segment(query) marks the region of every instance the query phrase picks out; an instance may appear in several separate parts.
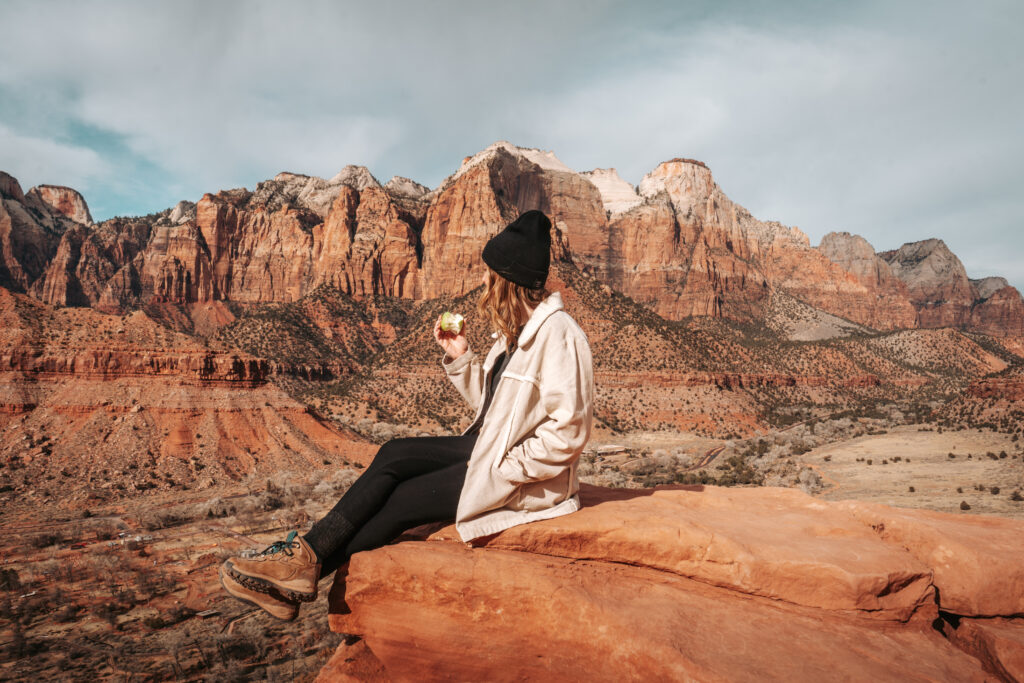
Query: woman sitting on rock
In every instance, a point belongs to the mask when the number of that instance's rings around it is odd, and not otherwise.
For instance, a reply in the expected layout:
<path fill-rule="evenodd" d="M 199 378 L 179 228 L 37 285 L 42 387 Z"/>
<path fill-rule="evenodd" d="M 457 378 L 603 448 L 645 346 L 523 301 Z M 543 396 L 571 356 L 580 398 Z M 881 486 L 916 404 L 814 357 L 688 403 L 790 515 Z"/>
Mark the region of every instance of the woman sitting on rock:
<path fill-rule="evenodd" d="M 577 463 L 591 432 L 594 387 L 590 346 L 584 332 L 565 310 L 559 293 L 545 289 L 550 262 L 551 222 L 541 211 L 528 211 L 487 242 L 482 252 L 485 288 L 477 309 L 496 328 L 494 344 L 484 359 L 470 349 L 464 328 L 455 333 L 442 330 L 440 316 L 434 324 L 433 336 L 446 353 L 440 363 L 455 387 L 476 411 L 476 417 L 462 435 L 394 439 L 382 445 L 371 464 L 333 508 L 302 537 L 294 531 L 253 558 L 231 557 L 221 568 L 221 582 L 231 595 L 258 605 L 277 618 L 295 619 L 300 603 L 317 598 L 318 581 L 347 562 L 354 553 L 384 546 L 409 529 L 429 522 L 452 522 L 465 543 L 526 522 L 568 514 L 579 509 Z"/>

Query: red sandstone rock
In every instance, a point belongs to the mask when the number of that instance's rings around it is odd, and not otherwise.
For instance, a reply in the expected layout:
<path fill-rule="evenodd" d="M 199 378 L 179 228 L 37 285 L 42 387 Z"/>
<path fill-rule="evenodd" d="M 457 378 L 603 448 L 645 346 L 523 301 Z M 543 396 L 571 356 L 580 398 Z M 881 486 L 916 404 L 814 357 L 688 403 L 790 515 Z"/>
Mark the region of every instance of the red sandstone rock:
<path fill-rule="evenodd" d="M 750 594 L 832 611 L 856 613 L 881 619 L 906 620 L 924 605 L 934 602 L 929 569 L 895 545 L 884 542 L 869 528 L 844 512 L 795 489 L 764 487 L 743 489 L 711 486 L 666 487 L 626 493 L 585 485 L 581 495 L 585 508 L 571 515 L 515 527 L 483 543 L 487 546 L 556 556 L 595 559 L 641 565 Z M 431 538 L 452 538 L 450 526 Z"/>
<path fill-rule="evenodd" d="M 378 447 L 320 416 L 267 379 L 283 372 L 313 378 L 320 368 L 287 367 L 168 330 L 139 310 L 127 315 L 105 315 L 87 308 L 53 307 L 0 287 L 0 450 L 17 459 L 25 481 L 36 482 L 34 489 L 22 488 L 8 501 L 12 505 L 56 505 L 71 508 L 84 504 L 100 485 L 113 495 L 115 484 L 124 496 L 153 487 L 148 478 L 154 467 L 174 476 L 160 484 L 204 488 L 214 481 L 282 471 L 310 471 L 347 462 L 368 463 Z M 39 433 L 53 440 L 46 451 L 26 452 L 23 436 Z"/>
<path fill-rule="evenodd" d="M 1012 401 L 1024 401 L 1024 377 L 1011 377 L 987 377 L 976 380 L 969 385 L 965 391 L 966 395 L 972 398 Z"/>
<path fill-rule="evenodd" d="M 608 242 L 607 221 L 598 191 L 589 181 L 566 168 L 552 154 L 516 147 L 507 143 L 496 143 L 463 163 L 459 171 L 442 183 L 428 210 L 422 234 L 423 251 L 423 297 L 431 298 L 446 294 L 461 294 L 478 287 L 482 266 L 480 255 L 485 242 L 523 211 L 537 208 L 547 213 L 568 242 L 577 263 L 597 274 L 605 273 Z"/>
<path fill-rule="evenodd" d="M 21 186 L 17 179 L 7 173 L 0 171 L 0 199 L 11 199 L 20 203 L 24 203 L 25 199 Z"/>
<path fill-rule="evenodd" d="M 961 262 L 948 248 L 942 240 L 929 239 L 905 244 L 898 249 L 878 254 L 890 265 L 894 273 L 906 284 L 911 301 L 918 310 L 918 327 L 959 327 L 999 336 L 1014 336 L 1024 333 L 1024 300 L 1016 289 L 1011 287 L 1001 278 L 986 278 L 979 280 L 969 280 Z"/>
<path fill-rule="evenodd" d="M 759 322 L 774 291 L 836 316 L 874 328 L 954 326 L 1000 336 L 1024 334 L 1024 299 L 1000 278 L 969 281 L 959 261 L 936 239 L 877 255 L 862 238 L 831 234 L 815 250 L 799 230 L 756 218 L 721 192 L 705 164 L 683 158 L 662 163 L 642 179 L 637 191 L 609 169 L 576 174 L 549 152 L 498 142 L 464 161 L 462 167 L 432 192 L 408 179 L 394 178 L 383 188 L 364 167 L 350 166 L 329 180 L 285 172 L 252 190 L 230 190 L 163 212 L 148 227 L 143 245 L 129 249 L 134 239 L 72 231 L 62 240 L 73 220 L 88 222 L 88 210 L 77 192 L 45 185 L 23 196 L 16 180 L 4 174 L 0 218 L 0 286 L 33 293 L 48 302 L 121 311 L 157 303 L 187 304 L 223 300 L 259 303 L 293 301 L 321 284 L 332 284 L 354 295 L 379 294 L 417 299 L 464 293 L 478 286 L 481 263 L 478 257 L 485 241 L 524 209 L 540 208 L 552 216 L 560 242 L 552 251 L 669 319 L 708 316 Z M 127 222 L 107 222 L 106 231 L 132 230 Z M 121 243 L 121 255 L 108 247 Z"/>
<path fill-rule="evenodd" d="M 324 223 L 313 230 L 312 263 L 313 277 L 307 288 L 311 290 L 320 284 L 328 284 L 353 295 L 384 295 L 408 298 L 419 298 L 420 277 L 416 251 L 417 237 L 385 190 L 378 187 L 368 187 L 359 193 L 344 186 Z"/>
<path fill-rule="evenodd" d="M 391 680 L 387 675 L 382 664 L 366 645 L 365 641 L 359 640 L 352 644 L 342 643 L 328 662 L 321 670 L 314 683 L 368 683 L 385 682 Z"/>
<path fill-rule="evenodd" d="M 924 622 L 897 626 L 839 616 L 752 597 L 646 568 L 435 543 L 405 543 L 352 557 L 347 596 L 355 611 L 354 623 L 393 680 L 697 680 L 701 681 L 828 680 L 839 671 L 852 680 L 986 680 L 978 661 L 954 648 Z"/>
<path fill-rule="evenodd" d="M 56 216 L 43 212 L 31 212 L 23 200 L 19 200 L 20 189 L 12 177 L 6 184 L 8 189 L 0 199 L 0 286 L 16 291 L 26 291 L 46 269 L 55 252 L 60 239 L 60 234 L 72 224 L 64 216 Z"/>
<path fill-rule="evenodd" d="M 970 318 L 966 327 L 974 331 L 996 336 L 1017 336 L 1024 335 L 1024 300 L 1018 290 L 1011 286 L 1006 285 L 975 302 L 971 310 Z"/>
<path fill-rule="evenodd" d="M 470 544 L 459 543 L 452 526 L 415 529 L 399 543 L 357 554 L 338 574 L 330 596 L 332 629 L 361 635 L 393 680 L 514 680 L 552 678 L 608 680 L 826 680 L 841 675 L 852 680 L 989 680 L 981 666 L 1009 681 L 1019 674 L 1022 636 L 1019 619 L 980 620 L 963 618 L 946 641 L 934 627 L 937 597 L 949 623 L 958 623 L 951 613 L 983 604 L 1002 614 L 1019 614 L 1020 545 L 1008 542 L 1024 534 L 1024 522 L 999 518 L 975 518 L 843 501 L 829 504 L 789 489 L 666 487 L 648 491 L 582 486 L 583 509 L 567 516 L 521 525 Z"/>
<path fill-rule="evenodd" d="M 1024 615 L 1024 522 L 993 516 L 961 516 L 928 510 L 908 509 L 854 501 L 841 501 L 834 504 L 875 529 L 882 539 L 906 548 L 909 553 L 931 569 L 941 609 L 960 615 L 975 616 Z"/>
<path fill-rule="evenodd" d="M 30 293 L 41 301 L 64 306 L 91 306 L 110 312 L 121 312 L 139 303 L 139 296 L 132 290 L 138 286 L 130 265 L 135 257 L 145 248 L 150 236 L 150 226 L 145 223 L 115 219 L 96 226 L 74 225 L 63 233 L 55 253 L 46 270 L 31 286 Z M 112 283 L 116 282 L 119 274 L 127 278 L 122 296 L 112 296 Z"/>
<path fill-rule="evenodd" d="M 998 676 L 1000 680 L 1010 683 L 1024 681 L 1024 619 L 1006 619 L 1002 618 L 984 619 L 961 618 L 956 620 L 955 626 L 946 621 L 943 622 L 943 630 L 947 637 L 963 650 L 980 660 L 985 670 Z"/>

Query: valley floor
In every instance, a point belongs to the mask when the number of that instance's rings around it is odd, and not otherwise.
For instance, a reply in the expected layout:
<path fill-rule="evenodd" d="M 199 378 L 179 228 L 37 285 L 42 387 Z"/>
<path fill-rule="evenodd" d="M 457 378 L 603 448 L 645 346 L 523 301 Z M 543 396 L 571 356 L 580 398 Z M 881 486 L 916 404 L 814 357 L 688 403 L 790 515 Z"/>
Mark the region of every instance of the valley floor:
<path fill-rule="evenodd" d="M 287 473 L 189 492 L 152 492 L 86 509 L 10 505 L 0 515 L 0 680 L 16 680 L 43 675 L 63 679 L 142 676 L 149 679 L 223 680 L 234 676 L 311 681 L 340 638 L 328 633 L 325 600 L 304 608 L 298 622 L 281 624 L 224 594 L 216 576 L 220 561 L 247 548 L 261 549 L 293 528 L 302 529 L 325 512 L 359 474 L 359 468 L 340 467 L 327 473 Z M 851 499 L 970 515 L 981 514 L 1024 518 L 1024 447 L 1011 435 L 985 430 L 940 431 L 934 424 L 886 425 L 881 421 L 849 421 L 798 426 L 740 441 L 716 439 L 675 432 L 596 433 L 580 463 L 580 480 L 596 484 L 636 488 L 666 483 L 793 486 L 828 500 Z"/>

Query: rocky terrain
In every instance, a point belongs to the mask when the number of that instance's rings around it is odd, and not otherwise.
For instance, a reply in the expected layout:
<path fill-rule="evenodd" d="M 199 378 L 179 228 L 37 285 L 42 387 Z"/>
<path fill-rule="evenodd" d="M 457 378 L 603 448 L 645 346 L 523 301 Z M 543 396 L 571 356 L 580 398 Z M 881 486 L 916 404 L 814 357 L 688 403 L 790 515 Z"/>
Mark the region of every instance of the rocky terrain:
<path fill-rule="evenodd" d="M 856 680 L 1015 681 L 1024 676 L 1024 551 L 1019 543 L 1024 521 L 954 515 L 855 502 L 824 503 L 792 489 L 728 488 L 694 485 L 632 491 L 583 486 L 584 508 L 577 513 L 513 528 L 468 545 L 459 542 L 452 527 L 420 531 L 419 538 L 356 555 L 339 572 L 331 594 L 331 628 L 348 636 L 318 680 L 527 680 L 549 678 L 600 680 Z"/>
<path fill-rule="evenodd" d="M 0 495 L 4 508 L 24 510 L 53 504 L 65 510 L 136 495 L 154 489 L 187 491 L 286 469 L 320 470 L 348 463 L 367 462 L 375 450 L 358 435 L 317 415 L 310 407 L 295 400 L 271 380 L 278 375 L 316 376 L 316 368 L 257 358 L 218 341 L 209 342 L 170 330 L 139 311 L 121 316 L 103 314 L 87 308 L 57 308 L 0 288 Z"/>
<path fill-rule="evenodd" d="M 305 607 L 300 621 L 279 622 L 222 591 L 216 570 L 226 557 L 264 549 L 285 530 L 323 515 L 356 477 L 358 469 L 339 468 L 328 474 L 299 470 L 277 472 L 266 477 L 254 475 L 199 491 L 150 491 L 111 503 L 94 500 L 74 513 L 51 505 L 27 510 L 3 506 L 0 517 L 5 533 L 0 548 L 0 680 L 196 680 L 219 681 L 264 680 L 310 681 L 317 675 L 342 638 L 329 633 L 326 599 Z"/>
<path fill-rule="evenodd" d="M 941 240 L 925 240 L 880 253 L 856 234 L 831 233 L 815 248 L 798 228 L 756 218 L 724 194 L 703 162 L 679 157 L 660 164 L 633 187 L 611 168 L 576 173 L 550 152 L 498 142 L 464 160 L 436 189 L 397 176 L 382 185 L 364 166 L 348 166 L 329 180 L 286 171 L 249 189 L 216 191 L 153 214 L 94 222 L 84 198 L 73 189 L 47 184 L 24 192 L 16 179 L 0 172 L 0 529 L 0 679 L 113 677 L 186 680 L 312 679 L 336 648 L 321 680 L 407 679 L 425 667 L 467 678 L 532 678 L 572 673 L 596 678 L 819 679 L 839 652 L 854 679 L 1019 680 L 1023 607 L 1000 603 L 1022 590 L 1013 543 L 1024 515 L 1024 300 L 1002 277 L 971 278 Z M 567 518 L 511 530 L 474 549 L 452 542 L 451 529 L 420 529 L 399 544 L 358 556 L 332 596 L 332 637 L 323 600 L 291 626 L 273 622 L 221 594 L 214 569 L 224 556 L 266 544 L 323 513 L 390 437 L 461 432 L 472 414 L 443 375 L 431 323 L 444 309 L 464 313 L 471 347 L 484 352 L 493 341 L 476 313 L 481 247 L 509 220 L 529 207 L 547 211 L 555 221 L 549 289 L 557 290 L 591 342 L 596 380 L 595 431 L 579 467 L 588 509 Z M 560 613 L 588 630 L 530 631 L 525 621 L 556 626 Z M 737 656 L 737 642 L 758 656 Z"/>

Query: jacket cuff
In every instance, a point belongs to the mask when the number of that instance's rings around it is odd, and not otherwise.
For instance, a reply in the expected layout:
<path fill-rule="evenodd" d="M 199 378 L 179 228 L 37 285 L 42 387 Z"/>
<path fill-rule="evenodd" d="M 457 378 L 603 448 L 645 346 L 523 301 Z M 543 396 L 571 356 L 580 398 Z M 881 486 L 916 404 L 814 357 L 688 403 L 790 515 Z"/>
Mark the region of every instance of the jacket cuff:
<path fill-rule="evenodd" d="M 445 362 L 445 359 L 449 357 L 445 353 L 441 361 L 442 366 L 448 374 L 456 374 L 463 370 L 473 359 L 476 355 L 472 350 L 468 350 L 460 356 L 450 362 Z"/>

